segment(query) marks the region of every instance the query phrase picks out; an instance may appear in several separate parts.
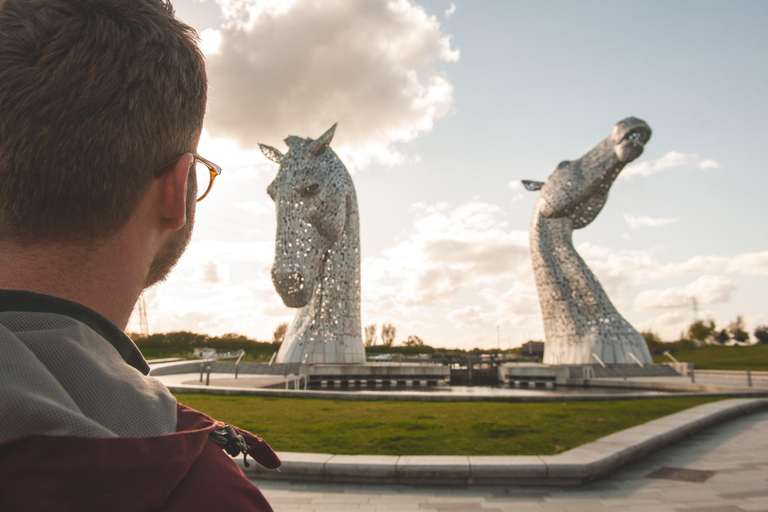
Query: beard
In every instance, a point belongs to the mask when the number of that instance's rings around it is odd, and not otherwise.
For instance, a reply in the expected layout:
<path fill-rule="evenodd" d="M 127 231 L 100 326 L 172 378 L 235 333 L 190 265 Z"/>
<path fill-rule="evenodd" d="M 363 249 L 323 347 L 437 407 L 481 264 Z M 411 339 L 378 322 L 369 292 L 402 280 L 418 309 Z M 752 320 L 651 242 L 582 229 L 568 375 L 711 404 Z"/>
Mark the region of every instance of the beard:
<path fill-rule="evenodd" d="M 162 246 L 151 263 L 144 280 L 143 287 L 144 290 L 156 284 L 165 280 L 175 266 L 186 249 L 190 241 L 193 229 L 196 202 L 197 185 L 192 178 L 192 182 L 188 188 L 186 211 L 186 223 L 182 228 L 172 234 L 165 244 Z"/>

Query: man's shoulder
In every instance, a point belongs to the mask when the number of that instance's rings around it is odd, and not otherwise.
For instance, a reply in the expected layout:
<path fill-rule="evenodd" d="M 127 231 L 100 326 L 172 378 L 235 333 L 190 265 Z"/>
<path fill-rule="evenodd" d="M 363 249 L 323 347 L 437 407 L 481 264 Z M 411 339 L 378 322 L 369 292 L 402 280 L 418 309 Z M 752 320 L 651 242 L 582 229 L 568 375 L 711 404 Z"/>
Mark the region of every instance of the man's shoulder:
<path fill-rule="evenodd" d="M 42 432 L 61 435 L 65 434 L 102 437 L 115 435 L 105 428 L 85 417 L 75 401 L 51 372 L 19 337 L 5 326 L 0 318 L 0 397 L 0 439 L 6 439 L 34 432 Z"/>
<path fill-rule="evenodd" d="M 211 438 L 211 432 L 221 424 L 198 412 L 179 405 L 179 431 L 172 434 L 135 438 L 84 438 L 65 436 L 31 435 L 0 443 L 0 510 L 77 510 L 81 512 L 109 510 L 143 511 L 234 510 L 245 512 L 257 512 L 273 510 L 260 492 Z M 41 477 L 45 477 L 45 485 L 41 485 Z"/>
<path fill-rule="evenodd" d="M 176 431 L 176 401 L 164 385 L 155 379 L 146 376 L 126 362 L 117 349 L 100 334 L 79 320 L 65 315 L 47 312 L 6 312 L 0 312 L 0 348 L 4 356 L 0 359 L 0 412 L 0 439 L 34 433 L 93 437 L 128 436 L 145 436 L 169 433 Z"/>

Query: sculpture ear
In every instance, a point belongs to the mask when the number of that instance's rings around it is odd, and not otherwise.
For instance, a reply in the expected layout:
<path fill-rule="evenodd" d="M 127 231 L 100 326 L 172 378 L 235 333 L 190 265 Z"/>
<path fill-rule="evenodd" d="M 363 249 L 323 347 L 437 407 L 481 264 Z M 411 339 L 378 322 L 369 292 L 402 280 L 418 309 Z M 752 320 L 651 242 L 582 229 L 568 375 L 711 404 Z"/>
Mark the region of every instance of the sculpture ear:
<path fill-rule="evenodd" d="M 522 183 L 525 188 L 529 191 L 536 191 L 540 190 L 543 186 L 544 182 L 533 181 L 527 180 L 521 180 Z"/>
<path fill-rule="evenodd" d="M 263 144 L 259 143 L 259 146 L 263 154 L 269 159 L 274 162 L 280 164 L 283 157 L 283 154 L 278 150 L 270 146 Z"/>
<path fill-rule="evenodd" d="M 311 146 L 308 151 L 314 156 L 320 156 L 325 150 L 329 145 L 333 138 L 337 124 L 336 122 L 331 128 L 317 139 L 311 142 Z"/>

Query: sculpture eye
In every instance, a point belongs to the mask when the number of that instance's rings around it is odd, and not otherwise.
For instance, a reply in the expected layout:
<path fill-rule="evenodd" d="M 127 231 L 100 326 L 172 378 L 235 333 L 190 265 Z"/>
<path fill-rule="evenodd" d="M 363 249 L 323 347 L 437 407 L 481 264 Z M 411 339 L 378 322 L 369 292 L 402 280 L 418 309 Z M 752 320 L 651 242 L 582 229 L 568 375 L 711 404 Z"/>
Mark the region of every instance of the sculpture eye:
<path fill-rule="evenodd" d="M 307 197 L 316 195 L 319 192 L 320 188 L 319 184 L 314 183 L 303 187 L 300 192 L 303 197 Z"/>

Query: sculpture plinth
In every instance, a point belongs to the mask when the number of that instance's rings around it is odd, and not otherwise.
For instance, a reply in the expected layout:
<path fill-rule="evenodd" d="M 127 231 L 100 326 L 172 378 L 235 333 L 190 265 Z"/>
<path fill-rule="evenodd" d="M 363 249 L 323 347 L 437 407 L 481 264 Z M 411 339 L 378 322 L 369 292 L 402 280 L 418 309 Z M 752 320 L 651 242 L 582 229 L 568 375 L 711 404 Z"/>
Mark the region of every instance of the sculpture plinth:
<path fill-rule="evenodd" d="M 598 281 L 573 246 L 572 232 L 590 224 L 605 205 L 609 189 L 625 165 L 640 156 L 651 135 L 651 130 L 645 122 L 635 118 L 627 118 L 616 125 L 611 135 L 578 160 L 561 162 L 545 183 L 526 181 L 522 182 L 529 191 L 541 190 L 535 206 L 530 231 L 530 250 L 543 318 L 546 341 L 543 362 L 548 365 L 589 364 L 597 362 L 595 356 L 606 364 L 653 363 L 644 339 L 616 310 Z"/>
<path fill-rule="evenodd" d="M 277 207 L 277 226 L 275 260 L 272 269 L 273 284 L 286 306 L 299 309 L 287 332 L 276 359 L 277 363 L 365 363 L 365 351 L 361 331 L 360 300 L 359 213 L 354 184 L 343 163 L 329 146 L 335 131 L 335 126 L 316 140 L 290 136 L 285 141 L 289 148 L 285 155 L 270 146 L 260 145 L 263 154 L 280 165 L 278 174 L 267 190 Z"/>

